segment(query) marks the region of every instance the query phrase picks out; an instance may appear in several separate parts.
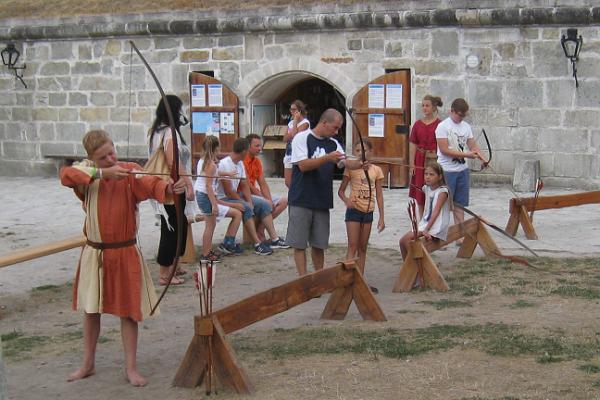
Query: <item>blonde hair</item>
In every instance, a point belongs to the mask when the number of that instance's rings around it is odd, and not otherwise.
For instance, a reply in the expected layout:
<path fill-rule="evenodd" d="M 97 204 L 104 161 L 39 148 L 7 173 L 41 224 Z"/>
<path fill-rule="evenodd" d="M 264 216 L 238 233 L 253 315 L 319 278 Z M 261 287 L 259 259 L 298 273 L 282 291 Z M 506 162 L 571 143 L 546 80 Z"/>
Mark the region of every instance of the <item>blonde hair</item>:
<path fill-rule="evenodd" d="M 91 157 L 96 150 L 108 142 L 113 143 L 113 142 L 108 133 L 103 130 L 98 129 L 96 130 L 92 130 L 86 133 L 82 140 L 83 147 L 84 147 L 89 157 Z"/>
<path fill-rule="evenodd" d="M 217 136 L 206 136 L 204 141 L 202 145 L 202 153 L 201 157 L 203 161 L 202 167 L 202 171 L 198 171 L 198 173 L 205 172 L 206 168 L 211 162 L 215 162 L 217 155 L 216 151 L 220 144 Z"/>

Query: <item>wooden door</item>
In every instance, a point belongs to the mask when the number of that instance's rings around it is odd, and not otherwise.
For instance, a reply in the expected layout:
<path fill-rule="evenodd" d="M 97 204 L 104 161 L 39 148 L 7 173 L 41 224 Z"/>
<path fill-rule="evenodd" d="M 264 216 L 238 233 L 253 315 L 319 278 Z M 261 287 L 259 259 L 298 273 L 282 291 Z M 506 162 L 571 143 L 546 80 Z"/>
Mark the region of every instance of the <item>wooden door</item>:
<path fill-rule="evenodd" d="M 380 166 L 386 175 L 386 183 L 393 187 L 405 187 L 409 185 L 408 172 L 408 137 L 410 128 L 411 105 L 410 70 L 402 70 L 385 74 L 371 81 L 357 92 L 352 101 L 352 109 L 353 113 L 364 139 L 368 139 L 373 145 L 372 159 L 375 164 Z M 359 142 L 357 130 L 353 125 L 353 145 Z"/>
<path fill-rule="evenodd" d="M 233 91 L 216 78 L 197 72 L 191 72 L 189 76 L 190 104 L 190 118 L 192 134 L 192 169 L 196 174 L 196 166 L 201 154 L 202 145 L 207 134 L 219 136 L 220 150 L 223 153 L 231 152 L 233 148 L 233 143 L 239 136 L 239 99 Z"/>

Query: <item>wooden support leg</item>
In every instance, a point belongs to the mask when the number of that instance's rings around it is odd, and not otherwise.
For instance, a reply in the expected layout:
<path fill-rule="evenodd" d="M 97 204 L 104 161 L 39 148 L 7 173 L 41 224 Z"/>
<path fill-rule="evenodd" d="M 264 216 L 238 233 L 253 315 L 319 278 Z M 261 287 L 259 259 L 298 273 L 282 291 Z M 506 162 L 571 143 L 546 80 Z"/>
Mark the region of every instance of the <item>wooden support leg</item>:
<path fill-rule="evenodd" d="M 479 222 L 479 224 L 476 236 L 477 242 L 480 246 L 484 252 L 486 256 L 491 257 L 497 257 L 502 254 L 499 249 L 482 222 Z"/>
<path fill-rule="evenodd" d="M 213 339 L 213 351 L 214 349 L 213 361 L 217 375 L 222 383 L 230 387 L 240 394 L 252 394 L 254 389 L 245 371 L 241 365 L 237 360 L 235 353 L 230 343 L 226 340 L 225 333 L 217 318 L 213 317 L 214 330 Z"/>
<path fill-rule="evenodd" d="M 180 262 L 190 264 L 196 264 L 197 258 L 193 239 L 192 228 L 192 224 L 188 223 L 187 235 L 186 240 L 186 247 L 185 251 L 183 255 L 180 259 Z"/>
<path fill-rule="evenodd" d="M 200 385 L 206 376 L 208 355 L 208 341 L 212 336 L 213 355 L 212 362 L 217 375 L 222 383 L 230 387 L 238 393 L 251 394 L 254 390 L 244 370 L 238 362 L 232 347 L 226 339 L 224 331 L 216 317 L 210 318 L 195 317 L 195 334 L 190 345 L 173 381 L 174 386 L 193 388 Z"/>
<path fill-rule="evenodd" d="M 412 290 L 420 268 L 422 272 L 423 288 L 431 288 L 440 291 L 447 291 L 449 288 L 445 280 L 424 246 L 422 240 L 418 240 L 414 242 L 411 242 L 408 254 L 393 288 L 393 292 L 407 292 Z"/>
<path fill-rule="evenodd" d="M 198 335 L 194 335 L 172 383 L 173 386 L 193 388 L 201 384 L 205 374 L 207 366 L 207 360 L 208 348 L 206 338 Z"/>
<path fill-rule="evenodd" d="M 530 240 L 537 240 L 538 238 L 537 234 L 530 219 L 529 215 L 524 205 L 518 208 L 519 216 L 519 220 L 526 236 Z"/>
<path fill-rule="evenodd" d="M 465 234 L 462 245 L 461 245 L 457 254 L 457 258 L 471 258 L 477 245 L 476 235 L 469 233 L 465 232 Z"/>
<path fill-rule="evenodd" d="M 519 225 L 519 212 L 517 207 L 515 206 L 512 210 L 508 221 L 505 230 L 506 233 L 514 237 L 517 233 Z"/>
<path fill-rule="evenodd" d="M 387 320 L 381 308 L 363 277 L 353 262 L 350 268 L 353 272 L 352 282 L 349 286 L 339 287 L 332 292 L 323 312 L 320 319 L 343 320 L 347 314 L 351 302 L 354 301 L 363 319 L 375 321 L 385 321 Z"/>
<path fill-rule="evenodd" d="M 360 313 L 364 320 L 379 321 L 387 321 L 384 313 L 374 296 L 370 288 L 359 271 L 355 268 L 354 275 L 354 283 L 352 286 L 352 297 Z"/>
<path fill-rule="evenodd" d="M 345 287 L 339 287 L 332 292 L 320 318 L 322 319 L 335 320 L 343 320 L 347 313 L 353 298 L 352 286 Z"/>

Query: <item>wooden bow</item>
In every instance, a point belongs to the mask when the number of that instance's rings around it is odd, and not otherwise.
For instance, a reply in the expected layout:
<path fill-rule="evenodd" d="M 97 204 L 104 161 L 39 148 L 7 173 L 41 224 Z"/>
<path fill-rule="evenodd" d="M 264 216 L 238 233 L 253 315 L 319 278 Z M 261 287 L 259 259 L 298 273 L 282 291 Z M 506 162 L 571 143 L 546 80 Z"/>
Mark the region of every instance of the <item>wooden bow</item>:
<path fill-rule="evenodd" d="M 361 158 L 363 163 L 366 163 L 366 156 L 364 143 L 360 128 L 352 114 L 348 108 L 346 107 L 344 99 L 338 91 L 334 90 L 334 92 L 338 98 L 339 101 L 350 118 L 353 124 L 356 128 L 360 143 L 361 147 L 362 156 Z M 372 196 L 372 190 L 371 181 L 369 175 L 368 169 L 363 169 L 365 177 L 369 187 L 369 197 L 367 205 L 367 212 L 369 212 Z M 364 222 L 361 222 L 361 231 L 364 224 Z"/>
<path fill-rule="evenodd" d="M 172 164 L 170 170 L 170 175 L 173 182 L 177 182 L 180 178 L 179 169 L 180 162 L 179 158 L 178 135 L 178 130 L 176 126 L 172 110 L 165 93 L 156 75 L 133 41 L 129 41 L 131 46 L 140 58 L 153 79 L 159 91 L 166 110 L 170 129 L 171 129 L 173 156 Z M 159 297 L 155 305 L 152 307 L 150 315 L 153 315 L 167 291 L 176 272 L 179 259 L 179 251 L 183 242 L 183 230 L 185 221 L 184 210 L 182 206 L 182 198 L 183 194 L 174 194 L 173 195 L 176 213 L 177 233 L 176 248 L 175 257 L 172 264 L 167 283 L 163 291 Z"/>

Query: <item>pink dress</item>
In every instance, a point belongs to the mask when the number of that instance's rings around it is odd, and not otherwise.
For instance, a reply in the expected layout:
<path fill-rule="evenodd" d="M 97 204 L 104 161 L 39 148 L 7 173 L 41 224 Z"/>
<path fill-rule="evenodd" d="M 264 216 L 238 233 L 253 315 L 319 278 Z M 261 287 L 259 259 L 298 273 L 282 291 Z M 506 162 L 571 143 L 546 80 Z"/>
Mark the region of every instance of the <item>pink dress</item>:
<path fill-rule="evenodd" d="M 426 161 L 425 151 L 437 151 L 437 145 L 435 131 L 438 125 L 441 121 L 437 118 L 428 125 L 419 120 L 413 125 L 409 139 L 409 142 L 415 144 L 417 148 L 415 155 L 415 167 L 413 176 L 411 178 L 409 193 L 409 197 L 414 198 L 422 208 L 425 203 L 425 197 L 421 189 L 425 183 L 424 180 L 424 168 Z"/>

